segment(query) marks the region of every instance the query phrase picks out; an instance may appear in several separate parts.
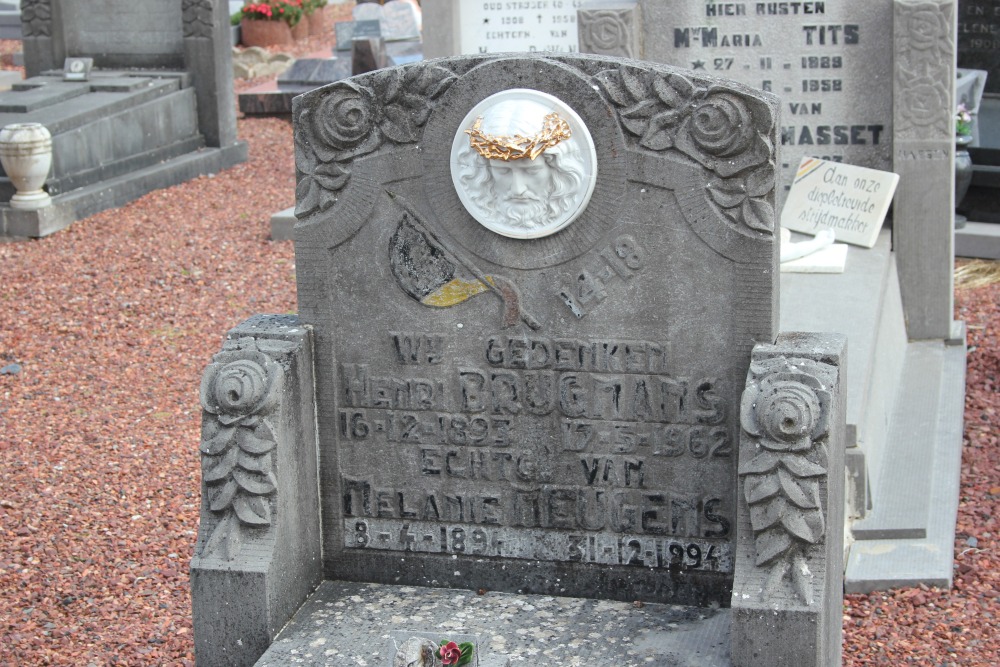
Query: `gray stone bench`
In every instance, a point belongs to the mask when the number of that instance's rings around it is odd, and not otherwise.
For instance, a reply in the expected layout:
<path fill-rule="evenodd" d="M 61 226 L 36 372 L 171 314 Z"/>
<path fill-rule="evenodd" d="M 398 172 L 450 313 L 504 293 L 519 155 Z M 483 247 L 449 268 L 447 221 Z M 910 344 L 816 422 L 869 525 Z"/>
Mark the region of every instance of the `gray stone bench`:
<path fill-rule="evenodd" d="M 481 57 L 438 60 L 369 73 L 296 98 L 298 316 L 258 316 L 233 329 L 203 377 L 202 515 L 192 572 L 196 653 L 200 665 L 307 664 L 392 664 L 394 648 L 412 638 L 474 642 L 478 665 L 514 664 L 547 649 L 552 664 L 839 665 L 841 645 L 846 341 L 832 334 L 777 334 L 777 269 L 774 211 L 776 99 L 741 86 L 667 67 L 605 57 Z"/>

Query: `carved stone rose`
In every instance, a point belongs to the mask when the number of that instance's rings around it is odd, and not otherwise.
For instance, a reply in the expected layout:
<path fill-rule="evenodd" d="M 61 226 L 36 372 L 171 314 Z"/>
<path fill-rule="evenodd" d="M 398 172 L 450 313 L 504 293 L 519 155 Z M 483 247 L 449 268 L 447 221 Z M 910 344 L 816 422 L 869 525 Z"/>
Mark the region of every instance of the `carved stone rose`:
<path fill-rule="evenodd" d="M 380 142 L 380 136 L 377 131 L 374 107 L 374 93 L 368 88 L 347 81 L 332 85 L 329 92 L 319 105 L 311 120 L 313 135 L 321 144 L 313 148 L 325 153 L 327 149 L 333 149 L 331 154 L 321 156 L 324 161 L 331 159 L 342 160 L 351 159 L 368 153 L 377 148 Z"/>
<path fill-rule="evenodd" d="M 905 110 L 905 117 L 917 126 L 924 127 L 933 125 L 947 116 L 942 114 L 941 110 L 949 108 L 949 92 L 942 82 L 927 80 L 912 87 L 904 89 L 902 99 L 900 103 Z"/>
<path fill-rule="evenodd" d="M 799 378 L 769 376 L 763 379 L 756 391 L 747 391 L 744 395 L 741 420 L 746 431 L 754 435 L 762 436 L 760 442 L 761 446 L 772 451 L 782 452 L 786 451 L 797 452 L 808 450 L 812 445 L 812 439 L 826 432 L 826 413 L 820 395 Z"/>
<path fill-rule="evenodd" d="M 632 56 L 629 47 L 629 26 L 621 12 L 612 10 L 592 12 L 591 20 L 586 23 L 581 23 L 581 42 L 585 45 L 588 52 L 597 53 L 611 53 L 620 55 L 627 51 L 627 55 Z"/>
<path fill-rule="evenodd" d="M 941 40 L 950 35 L 947 16 L 943 14 L 937 5 L 927 3 L 921 5 L 917 5 L 905 19 L 905 24 L 902 28 L 902 34 L 907 35 L 910 48 L 920 51 L 936 50 Z"/>
<path fill-rule="evenodd" d="M 755 128 L 764 125 L 769 118 L 766 110 L 756 111 L 735 96 L 727 93 L 712 93 L 699 103 L 684 120 L 675 139 L 676 148 L 723 177 L 729 177 L 747 168 L 759 165 L 768 160 L 768 148 Z M 764 113 L 768 116 L 767 120 L 755 119 L 755 113 Z"/>
<path fill-rule="evenodd" d="M 275 368 L 276 364 L 262 353 L 250 353 L 244 358 L 235 360 L 220 366 L 205 374 L 201 388 L 201 401 L 204 409 L 218 418 L 219 422 L 227 426 L 267 410 L 275 401 L 274 383 L 280 369 Z"/>

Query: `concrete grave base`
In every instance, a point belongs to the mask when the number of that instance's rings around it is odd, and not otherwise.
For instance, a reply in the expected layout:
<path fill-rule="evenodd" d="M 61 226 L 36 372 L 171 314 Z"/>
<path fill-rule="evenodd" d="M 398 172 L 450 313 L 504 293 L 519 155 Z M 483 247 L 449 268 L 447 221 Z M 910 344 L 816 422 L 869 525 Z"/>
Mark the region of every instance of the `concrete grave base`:
<path fill-rule="evenodd" d="M 963 229 L 956 230 L 955 239 L 955 256 L 960 257 L 990 259 L 1000 259 L 1000 224 L 994 223 L 973 222 L 969 221 Z"/>
<path fill-rule="evenodd" d="M 584 666 L 697 665 L 701 667 L 729 667 L 730 610 L 545 596 L 470 591 L 327 581 L 307 600 L 257 663 L 257 667 L 277 667 L 292 664 L 316 667 L 331 665 L 367 664 L 381 667 L 392 664 L 394 645 L 412 636 L 426 636 L 436 643 L 462 635 L 482 637 L 473 666 L 494 667 L 521 664 L 579 665 Z"/>
<path fill-rule="evenodd" d="M 42 238 L 65 228 L 74 222 L 105 210 L 123 205 L 151 191 L 172 186 L 205 174 L 213 174 L 245 161 L 247 157 L 247 146 L 244 141 L 224 148 L 206 148 L 103 181 L 53 196 L 53 205 L 43 209 L 28 211 L 12 209 L 6 204 L 0 206 L 0 238 Z"/>
<path fill-rule="evenodd" d="M 847 370 L 847 511 L 854 520 L 845 573 L 845 589 L 852 593 L 921 584 L 950 587 L 963 428 L 965 333 L 957 330 L 948 341 L 907 341 L 895 252 L 891 252 L 890 231 L 884 228 L 873 249 L 850 248 L 844 274 L 781 274 L 781 330 L 832 331 L 848 335 L 852 358 Z"/>

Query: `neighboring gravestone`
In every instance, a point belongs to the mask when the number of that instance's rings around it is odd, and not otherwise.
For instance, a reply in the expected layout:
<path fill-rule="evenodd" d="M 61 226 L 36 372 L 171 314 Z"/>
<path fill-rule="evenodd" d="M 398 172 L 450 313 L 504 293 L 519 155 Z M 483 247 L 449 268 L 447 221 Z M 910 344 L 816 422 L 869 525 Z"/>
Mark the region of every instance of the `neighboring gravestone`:
<path fill-rule="evenodd" d="M 255 321 L 236 331 L 203 380 L 203 513 L 192 577 L 200 664 L 274 636 L 287 617 L 280 611 L 317 572 L 312 526 L 321 520 L 324 578 L 388 584 L 401 630 L 412 629 L 420 586 L 734 608 L 732 632 L 740 665 L 837 665 L 840 654 L 843 499 L 843 399 L 839 387 L 844 341 L 799 334 L 773 345 L 778 319 L 774 154 L 778 131 L 776 98 L 717 78 L 649 63 L 593 57 L 480 57 L 448 59 L 383 70 L 325 87 L 295 98 L 297 189 L 296 264 L 301 323 Z M 718 633 L 665 632 L 673 639 L 652 639 L 646 648 L 657 665 L 678 654 L 665 646 L 681 640 L 691 658 L 719 642 Z M 296 388 L 315 387 L 316 422 L 284 418 L 314 404 L 277 389 L 279 378 Z M 320 504 L 300 502 L 316 485 L 286 481 L 319 460 Z M 297 640 L 290 637 L 268 660 L 278 665 Z M 315 380 L 296 368 L 315 350 Z M 565 648 L 577 661 L 594 654 L 582 643 Z M 289 540 L 298 526 L 309 526 L 301 544 Z M 290 627 L 317 628 L 308 615 Z"/>
<path fill-rule="evenodd" d="M 374 20 L 348 21 L 338 22 L 335 26 L 336 51 L 350 51 L 352 48 L 352 42 L 355 38 L 360 39 L 371 39 L 383 37 L 381 22 L 376 19 Z"/>
<path fill-rule="evenodd" d="M 127 67 L 167 67 L 178 68 L 183 66 L 181 2 L 138 2 L 134 0 L 103 0 L 97 5 L 86 2 L 60 2 L 59 7 L 67 56 L 95 56 L 95 65 L 102 68 Z"/>
<path fill-rule="evenodd" d="M 892 164 L 892 93 L 890 85 L 893 62 L 891 36 L 893 28 L 891 0 L 848 0 L 841 2 L 806 2 L 666 3 L 642 0 L 640 21 L 633 21 L 641 32 L 642 58 L 727 77 L 782 96 L 781 165 L 782 202 L 801 159 L 807 156 L 887 170 Z M 603 36 L 603 52 L 615 52 L 614 42 L 631 44 L 641 37 L 630 33 L 621 16 L 626 10 L 603 7 L 599 2 L 581 10 L 581 45 L 595 42 L 593 35 Z"/>
<path fill-rule="evenodd" d="M 422 6 L 425 17 L 424 24 L 425 55 L 429 58 L 461 54 L 513 52 L 574 52 L 578 51 L 577 9 L 584 6 L 584 0 L 545 0 L 530 2 L 474 2 L 455 0 L 424 0 Z"/>
<path fill-rule="evenodd" d="M 384 36 L 387 41 L 408 40 L 419 40 L 421 36 L 420 31 L 420 11 L 417 6 L 404 0 L 391 0 L 383 6 L 382 22 L 384 27 Z"/>
<path fill-rule="evenodd" d="M 26 79 L 0 98 L 1 125 L 30 120 L 44 124 L 53 136 L 53 168 L 47 185 L 64 224 L 107 208 L 123 204 L 152 189 L 169 186 L 204 173 L 213 173 L 246 159 L 246 145 L 237 141 L 227 3 L 223 0 L 184 0 L 180 2 L 104 0 L 24 0 L 21 11 Z M 19 236 L 38 236 L 55 230 L 41 228 L 38 220 L 16 220 Z M 73 65 L 90 61 L 95 66 L 85 79 L 74 78 Z M 0 180 L 0 193 L 11 189 L 7 178 Z"/>
<path fill-rule="evenodd" d="M 985 91 L 989 93 L 1000 93 L 1000 5 L 994 0 L 962 0 L 958 7 L 958 66 L 964 68 L 985 70 L 990 74 L 987 78 Z"/>
<path fill-rule="evenodd" d="M 188 70 L 196 96 L 199 127 L 210 147 L 227 147 L 237 142 L 235 108 L 225 91 L 232 89 L 232 70 L 227 18 L 228 6 L 225 0 L 186 0 L 166 3 L 154 0 L 23 0 L 22 7 L 26 77 L 30 78 L 48 70 L 62 68 L 66 57 L 92 57 L 97 69 L 159 69 Z"/>
<path fill-rule="evenodd" d="M 956 0 L 894 0 L 895 72 L 893 84 L 895 137 L 893 170 L 900 176 L 894 207 L 893 247 L 899 258 L 900 289 L 907 320 L 907 333 L 911 339 L 949 339 L 953 337 L 954 201 L 955 104 L 954 89 L 956 56 L 954 24 Z"/>

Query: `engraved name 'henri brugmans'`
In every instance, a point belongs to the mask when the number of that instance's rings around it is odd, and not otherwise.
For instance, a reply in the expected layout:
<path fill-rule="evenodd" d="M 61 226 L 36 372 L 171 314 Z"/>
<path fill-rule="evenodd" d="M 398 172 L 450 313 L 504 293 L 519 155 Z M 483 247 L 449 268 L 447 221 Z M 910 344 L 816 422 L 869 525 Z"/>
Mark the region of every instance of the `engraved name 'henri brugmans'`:
<path fill-rule="evenodd" d="M 370 364 L 340 364 L 338 432 L 341 441 L 396 447 L 418 479 L 447 483 L 446 490 L 379 482 L 373 478 L 341 475 L 345 547 L 621 564 L 653 567 L 731 571 L 731 552 L 723 540 L 730 532 L 729 512 L 715 493 L 665 490 L 659 474 L 675 460 L 731 461 L 732 449 L 720 379 L 699 373 L 681 377 L 671 370 L 669 344 L 634 340 L 600 340 L 494 335 L 483 341 L 481 366 L 456 366 L 451 377 L 440 375 L 449 336 L 443 334 L 391 332 L 390 349 L 396 363 L 412 372 L 387 376 L 372 374 Z M 528 442 L 517 432 L 525 419 L 552 419 L 553 438 L 545 445 Z M 419 377 L 419 367 L 437 368 L 431 378 Z M 455 483 L 475 484 L 474 489 L 455 490 Z"/>

